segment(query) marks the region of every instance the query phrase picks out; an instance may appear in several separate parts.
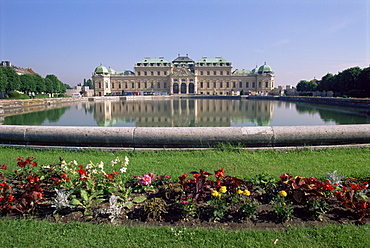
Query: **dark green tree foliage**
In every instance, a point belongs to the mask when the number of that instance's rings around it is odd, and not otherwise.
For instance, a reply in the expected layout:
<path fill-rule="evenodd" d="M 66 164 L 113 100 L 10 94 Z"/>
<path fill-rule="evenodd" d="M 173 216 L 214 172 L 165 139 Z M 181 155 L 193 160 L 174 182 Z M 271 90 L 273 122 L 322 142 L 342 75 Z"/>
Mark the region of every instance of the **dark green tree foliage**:
<path fill-rule="evenodd" d="M 370 67 L 367 67 L 362 70 L 358 78 L 359 84 L 359 86 L 362 90 L 363 88 L 364 93 L 366 96 L 370 96 Z"/>
<path fill-rule="evenodd" d="M 45 92 L 45 83 L 44 78 L 43 78 L 38 74 L 33 74 L 34 76 L 35 83 L 36 87 L 35 91 L 39 93 Z"/>
<path fill-rule="evenodd" d="M 4 71 L 3 72 L 4 68 L 5 67 L 0 67 L 0 92 L 4 92 L 6 90 L 7 78 L 7 77 Z"/>
<path fill-rule="evenodd" d="M 48 93 L 65 93 L 66 91 L 65 85 L 54 75 L 48 75 L 44 78 L 50 80 L 52 84 L 52 87 L 47 88 L 51 90 L 52 91 L 45 91 Z"/>
<path fill-rule="evenodd" d="M 25 75 L 20 75 L 21 86 L 20 87 L 20 91 L 22 91 L 26 93 L 31 92 L 35 92 L 36 90 L 36 83 L 35 78 L 37 77 L 33 76 L 36 74 L 23 74 Z"/>
<path fill-rule="evenodd" d="M 356 97 L 370 97 L 370 67 L 362 69 L 358 67 L 353 67 L 345 70 L 336 74 L 327 73 L 319 82 L 318 80 L 317 88 L 314 90 L 323 91 L 330 91 L 337 92 L 342 95 L 346 95 Z M 297 85 L 297 91 L 310 91 L 309 89 L 310 87 L 308 81 L 301 80 Z"/>
<path fill-rule="evenodd" d="M 88 89 L 93 89 L 93 83 L 91 79 L 85 80 L 87 79 L 84 79 L 84 83 L 83 86 L 87 86 L 90 88 Z"/>
<path fill-rule="evenodd" d="M 21 83 L 19 77 L 19 76 L 16 72 L 12 67 L 2 67 L 2 69 L 5 74 L 7 78 L 7 82 L 5 87 L 5 91 L 20 90 Z"/>
<path fill-rule="evenodd" d="M 50 94 L 54 92 L 54 85 L 51 79 L 50 78 L 46 78 L 44 79 L 45 91 L 46 93 L 50 93 Z"/>
<path fill-rule="evenodd" d="M 309 81 L 301 80 L 297 85 L 297 91 L 316 91 L 317 87 L 317 83 L 314 81 Z"/>

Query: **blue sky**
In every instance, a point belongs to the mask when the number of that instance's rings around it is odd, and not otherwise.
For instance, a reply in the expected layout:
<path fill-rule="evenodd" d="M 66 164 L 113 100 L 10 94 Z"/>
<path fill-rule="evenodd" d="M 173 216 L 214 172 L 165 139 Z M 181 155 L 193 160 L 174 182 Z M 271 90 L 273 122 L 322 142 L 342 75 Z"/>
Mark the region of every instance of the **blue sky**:
<path fill-rule="evenodd" d="M 116 70 L 133 70 L 134 64 L 146 57 L 164 57 L 171 62 L 179 54 L 183 55 L 188 54 L 195 62 L 203 57 L 221 57 L 232 62 L 234 69 L 253 69 L 256 65 L 260 66 L 265 62 L 270 65 L 275 73 L 276 85 L 296 85 L 300 80 L 319 79 L 327 73 L 336 73 L 350 67 L 358 66 L 362 68 L 370 66 L 370 0 L 185 0 L 100 0 L 0 0 L 0 60 L 7 60 L 20 67 L 30 67 L 42 76 L 53 73 L 62 81 L 72 86 L 91 77 L 93 71 L 101 63 Z"/>

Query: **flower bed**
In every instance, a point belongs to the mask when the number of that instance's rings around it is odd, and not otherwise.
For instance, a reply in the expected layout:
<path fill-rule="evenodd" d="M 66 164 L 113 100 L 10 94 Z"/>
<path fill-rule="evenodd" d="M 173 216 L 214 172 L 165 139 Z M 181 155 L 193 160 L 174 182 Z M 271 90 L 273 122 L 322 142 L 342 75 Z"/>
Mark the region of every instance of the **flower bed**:
<path fill-rule="evenodd" d="M 334 223 L 342 223 L 346 222 L 363 223 L 367 222 L 370 215 L 370 194 L 369 183 L 365 181 L 360 182 L 354 178 L 339 175 L 335 172 L 327 174 L 326 180 L 319 180 L 313 177 L 294 176 L 283 173 L 278 180 L 266 174 L 260 174 L 251 180 L 247 180 L 227 175 L 224 169 L 220 168 L 212 174 L 203 170 L 191 172 L 174 179 L 166 175 L 157 176 L 153 172 L 137 176 L 129 176 L 127 172 L 129 160 L 126 156 L 124 160 L 117 158 L 108 166 L 103 163 L 80 165 L 75 161 L 67 163 L 61 159 L 59 163 L 39 167 L 33 156 L 26 159 L 19 157 L 17 161 L 18 169 L 10 176 L 5 176 L 6 165 L 0 166 L 0 210 L 3 216 L 31 216 L 56 221 L 88 221 L 96 223 L 109 222 L 114 224 L 141 223 L 199 226 L 232 226 L 236 228 L 255 227 L 273 227 L 280 223 L 301 224 Z"/>

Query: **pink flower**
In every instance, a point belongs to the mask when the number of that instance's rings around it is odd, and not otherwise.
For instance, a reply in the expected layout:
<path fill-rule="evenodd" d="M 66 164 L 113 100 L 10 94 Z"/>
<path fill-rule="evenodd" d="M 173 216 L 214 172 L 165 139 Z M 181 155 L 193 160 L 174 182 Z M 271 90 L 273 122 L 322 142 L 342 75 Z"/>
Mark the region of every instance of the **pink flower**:
<path fill-rule="evenodd" d="M 145 185 L 149 185 L 151 183 L 152 179 L 148 174 L 144 174 L 139 181 L 140 184 Z"/>
<path fill-rule="evenodd" d="M 183 201 L 180 203 L 185 204 L 183 205 L 190 203 L 187 201 Z"/>
<path fill-rule="evenodd" d="M 146 174 L 151 178 L 152 181 L 155 177 L 155 174 L 151 172 L 151 173 Z"/>

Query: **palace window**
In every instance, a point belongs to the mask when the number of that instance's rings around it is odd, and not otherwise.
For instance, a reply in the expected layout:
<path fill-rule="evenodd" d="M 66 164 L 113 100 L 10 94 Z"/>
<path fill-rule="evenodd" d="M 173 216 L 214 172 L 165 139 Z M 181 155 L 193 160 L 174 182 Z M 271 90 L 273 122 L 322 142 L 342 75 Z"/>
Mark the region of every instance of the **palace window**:
<path fill-rule="evenodd" d="M 105 86 L 105 88 L 108 88 L 108 83 L 106 81 Z"/>
<path fill-rule="evenodd" d="M 259 82 L 259 88 L 261 88 L 261 82 Z"/>
<path fill-rule="evenodd" d="M 141 88 L 141 85 L 139 81 L 138 84 L 138 88 Z"/>
<path fill-rule="evenodd" d="M 214 71 L 214 75 L 217 75 L 217 73 L 218 72 Z"/>
<path fill-rule="evenodd" d="M 223 75 L 223 71 L 220 71 L 220 75 Z"/>
<path fill-rule="evenodd" d="M 167 88 L 167 84 L 168 83 L 164 82 L 164 88 Z"/>
<path fill-rule="evenodd" d="M 144 73 L 145 77 L 147 74 L 146 70 Z"/>
<path fill-rule="evenodd" d="M 217 86 L 216 87 L 216 82 L 213 83 L 214 86 L 212 87 L 216 88 Z"/>
<path fill-rule="evenodd" d="M 207 75 L 210 75 L 210 71 L 207 71 Z"/>
<path fill-rule="evenodd" d="M 123 88 L 122 87 L 120 82 L 119 85 L 119 89 Z"/>
<path fill-rule="evenodd" d="M 268 85 L 268 82 L 265 82 L 265 86 L 267 89 Z"/>
<path fill-rule="evenodd" d="M 160 71 L 157 71 L 157 75 L 160 75 Z"/>
<path fill-rule="evenodd" d="M 239 82 L 239 88 L 240 88 L 244 87 L 242 86 L 242 82 Z"/>
<path fill-rule="evenodd" d="M 230 71 L 227 71 L 227 75 L 230 75 Z"/>
<path fill-rule="evenodd" d="M 207 88 L 210 88 L 210 82 L 207 82 Z"/>
<path fill-rule="evenodd" d="M 203 88 L 203 82 L 200 82 L 200 88 Z"/>
<path fill-rule="evenodd" d="M 155 72 L 151 71 L 151 75 L 154 75 L 154 73 Z"/>
<path fill-rule="evenodd" d="M 237 87 L 236 86 L 236 82 L 233 82 L 233 88 Z"/>
<path fill-rule="evenodd" d="M 252 88 L 255 88 L 255 82 L 252 83 Z"/>
<path fill-rule="evenodd" d="M 114 90 L 114 83 L 112 81 L 112 87 Z"/>
<path fill-rule="evenodd" d="M 136 88 L 135 87 L 135 83 L 133 81 L 132 83 L 132 89 Z"/>
<path fill-rule="evenodd" d="M 158 82 L 157 87 L 158 88 L 160 88 L 160 82 Z"/>
<path fill-rule="evenodd" d="M 164 75 L 167 75 L 167 71 L 164 71 Z"/>
<path fill-rule="evenodd" d="M 200 75 L 203 75 L 203 71 L 200 71 Z"/>
<path fill-rule="evenodd" d="M 246 82 L 246 88 L 249 88 L 249 82 Z"/>
<path fill-rule="evenodd" d="M 137 74 L 139 77 L 141 73 L 140 72 L 139 70 L 137 73 Z"/>
<path fill-rule="evenodd" d="M 223 88 L 223 84 L 224 83 L 220 82 L 220 88 Z"/>
<path fill-rule="evenodd" d="M 230 83 L 228 82 L 226 82 L 226 88 L 229 88 L 230 87 Z"/>

